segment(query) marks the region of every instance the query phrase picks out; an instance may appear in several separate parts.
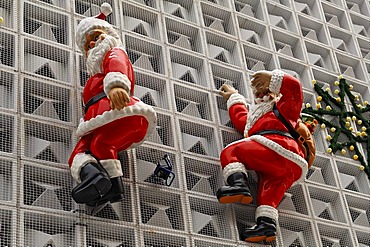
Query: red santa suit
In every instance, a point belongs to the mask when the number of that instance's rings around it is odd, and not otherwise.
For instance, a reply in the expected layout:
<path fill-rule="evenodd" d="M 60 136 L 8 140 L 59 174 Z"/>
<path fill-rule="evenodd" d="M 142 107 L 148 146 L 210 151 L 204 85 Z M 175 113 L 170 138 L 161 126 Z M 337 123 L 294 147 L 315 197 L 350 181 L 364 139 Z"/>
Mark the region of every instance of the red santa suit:
<path fill-rule="evenodd" d="M 259 131 L 273 130 L 289 132 L 282 122 L 277 118 L 273 112 L 273 106 L 275 103 L 282 116 L 295 128 L 301 111 L 303 96 L 301 85 L 297 79 L 278 70 L 272 71 L 272 78 L 269 87 L 270 91 L 279 96 L 272 99 L 264 96 L 265 100 L 260 99 L 256 99 L 256 103 L 252 104 L 248 112 L 245 99 L 242 95 L 236 93 L 231 95 L 227 103 L 230 117 L 232 122 L 238 131 L 244 133 L 245 139 L 234 142 L 225 147 L 220 156 L 220 159 L 224 174 L 225 180 L 233 173 L 238 172 L 246 173 L 246 170 L 254 170 L 258 176 L 258 188 L 256 218 L 260 216 L 265 216 L 277 220 L 278 216 L 276 208 L 282 199 L 286 190 L 290 188 L 293 183 L 297 181 L 303 180 L 307 171 L 307 164 L 303 152 L 294 139 L 278 134 L 269 134 L 259 135 Z"/>
<path fill-rule="evenodd" d="M 121 165 L 116 154 L 120 151 L 135 147 L 143 142 L 151 133 L 155 127 L 156 123 L 156 114 L 152 107 L 142 102 L 137 98 L 133 96 L 134 92 L 134 72 L 130 61 L 125 51 L 121 47 L 110 48 L 104 57 L 102 65 L 103 68 L 102 73 L 97 73 L 89 78 L 84 88 L 83 95 L 83 101 L 85 105 L 94 97 L 104 92 L 108 95 L 109 90 L 114 87 L 121 87 L 130 93 L 130 101 L 127 106 L 120 110 L 111 110 L 110 101 L 106 96 L 100 99 L 89 107 L 78 127 L 76 134 L 80 138 L 71 155 L 69 161 L 72 176 L 80 183 L 80 172 L 82 167 L 87 163 L 92 162 L 96 163 L 96 157 L 100 162 L 111 178 L 114 177 L 122 176 L 122 172 Z M 84 153 L 88 150 L 91 151 L 92 155 Z"/>

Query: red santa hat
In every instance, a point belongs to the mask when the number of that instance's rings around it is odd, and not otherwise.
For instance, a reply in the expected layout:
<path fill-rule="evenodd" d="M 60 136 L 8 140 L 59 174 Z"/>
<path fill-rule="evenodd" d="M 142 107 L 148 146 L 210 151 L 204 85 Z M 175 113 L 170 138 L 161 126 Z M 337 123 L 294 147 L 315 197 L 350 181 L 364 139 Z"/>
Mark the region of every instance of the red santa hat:
<path fill-rule="evenodd" d="M 105 19 L 111 12 L 112 14 L 112 8 L 110 4 L 108 3 L 103 3 L 101 6 L 101 12 L 99 15 L 92 17 L 88 17 L 84 19 L 83 18 L 77 26 L 76 33 L 76 43 L 82 53 L 85 54 L 84 49 L 84 45 L 86 41 L 86 36 L 91 30 L 96 29 L 101 29 L 105 30 L 108 34 L 113 36 L 117 38 L 119 38 L 119 36 L 112 26 L 112 25 L 108 23 Z"/>

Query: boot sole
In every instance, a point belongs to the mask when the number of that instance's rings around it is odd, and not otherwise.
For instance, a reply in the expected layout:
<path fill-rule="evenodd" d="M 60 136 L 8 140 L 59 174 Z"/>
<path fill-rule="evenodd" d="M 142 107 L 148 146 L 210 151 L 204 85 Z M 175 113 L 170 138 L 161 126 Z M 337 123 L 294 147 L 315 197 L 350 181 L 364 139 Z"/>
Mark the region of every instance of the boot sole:
<path fill-rule="evenodd" d="M 243 204 L 248 204 L 252 202 L 253 200 L 252 196 L 248 195 L 250 196 L 246 195 L 239 194 L 237 195 L 233 195 L 225 196 L 218 198 L 218 201 L 222 204 L 227 204 L 239 202 Z"/>
<path fill-rule="evenodd" d="M 243 240 L 247 242 L 251 242 L 255 243 L 263 241 L 267 242 L 271 242 L 276 240 L 276 236 L 268 236 L 270 237 L 262 236 L 253 236 L 255 237 L 250 237 Z"/>
<path fill-rule="evenodd" d="M 88 203 L 96 200 L 101 197 L 109 191 L 111 187 L 111 183 L 109 178 L 104 177 L 100 175 L 99 175 L 93 179 L 89 184 L 89 185 L 81 189 L 72 191 L 72 196 L 76 203 Z"/>

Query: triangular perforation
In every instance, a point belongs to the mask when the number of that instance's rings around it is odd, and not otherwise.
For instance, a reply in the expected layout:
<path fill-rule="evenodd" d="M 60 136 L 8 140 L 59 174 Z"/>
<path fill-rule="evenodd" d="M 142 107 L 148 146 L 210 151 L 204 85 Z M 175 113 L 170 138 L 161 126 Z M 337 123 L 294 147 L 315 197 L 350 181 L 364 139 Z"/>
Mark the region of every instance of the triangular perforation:
<path fill-rule="evenodd" d="M 347 2 L 347 6 L 349 10 L 350 8 L 350 10 L 358 13 L 361 14 L 360 8 L 358 4 L 357 3 Z"/>
<path fill-rule="evenodd" d="M 59 210 L 63 210 L 61 203 L 54 190 L 48 189 L 46 189 L 32 204 L 32 206 L 44 207 Z"/>
<path fill-rule="evenodd" d="M 203 146 L 201 142 L 199 140 L 195 145 L 188 150 L 188 151 L 199 154 L 204 155 L 208 155 L 205 148 Z"/>
<path fill-rule="evenodd" d="M 219 31 L 225 32 L 223 24 L 221 20 L 217 19 L 213 21 L 209 27 L 213 29 L 215 29 Z"/>
<path fill-rule="evenodd" d="M 158 209 L 152 206 L 147 204 L 141 203 L 140 206 L 142 214 L 141 216 L 142 220 L 142 223 L 146 224 L 150 219 L 158 210 Z"/>
<path fill-rule="evenodd" d="M 59 119 L 59 115 L 58 115 L 54 106 L 53 102 L 49 101 L 45 101 L 32 113 L 39 116 L 41 116 L 55 119 Z"/>
<path fill-rule="evenodd" d="M 247 15 L 251 17 L 255 17 L 253 11 L 252 7 L 250 5 L 246 4 L 241 10 L 240 8 L 242 7 L 237 7 L 240 9 L 239 12 Z"/>
<path fill-rule="evenodd" d="M 334 26 L 340 27 L 339 21 L 337 16 L 330 15 L 326 14 L 325 17 L 326 17 L 326 21 L 331 24 L 336 25 Z"/>
<path fill-rule="evenodd" d="M 370 58 L 370 49 L 367 49 L 361 48 L 361 53 L 363 57 L 363 58 L 368 59 Z"/>
<path fill-rule="evenodd" d="M 119 218 L 117 214 L 114 209 L 110 203 L 107 204 L 97 212 L 95 216 L 102 218 L 115 220 L 119 220 Z"/>
<path fill-rule="evenodd" d="M 302 13 L 309 15 L 311 15 L 308 5 L 303 3 L 295 2 L 295 4 L 296 10 Z"/>
<path fill-rule="evenodd" d="M 200 234 L 209 236 L 218 237 L 219 237 L 219 236 L 212 223 L 213 222 L 209 222 L 205 227 L 198 232 Z"/>
<path fill-rule="evenodd" d="M 35 159 L 38 159 L 52 162 L 59 163 L 60 163 L 60 159 L 59 161 L 57 157 L 56 157 L 54 153 L 50 148 L 51 147 L 48 147 L 45 149 L 36 156 Z"/>
<path fill-rule="evenodd" d="M 148 56 L 146 55 L 141 55 L 134 63 L 133 65 L 137 66 L 144 69 L 149 70 L 154 72 L 154 69 Z"/>
<path fill-rule="evenodd" d="M 184 48 L 190 50 L 192 50 L 192 48 L 191 44 L 189 40 L 189 37 L 182 35 L 174 42 L 174 45 L 176 45 Z"/>
<path fill-rule="evenodd" d="M 56 247 L 58 246 L 54 243 L 53 239 L 49 239 L 45 245 L 42 247 Z"/>
<path fill-rule="evenodd" d="M 52 41 L 57 42 L 57 40 L 51 26 L 50 26 L 46 24 L 42 24 L 33 34 L 33 35 L 38 36 L 38 37 L 47 39 Z"/>
<path fill-rule="evenodd" d="M 289 246 L 290 247 L 294 247 L 303 246 L 305 245 L 301 242 L 300 238 L 296 238 Z"/>
<path fill-rule="evenodd" d="M 349 185 L 344 188 L 352 191 L 360 192 L 359 191 L 359 189 L 355 181 L 352 181 Z"/>
<path fill-rule="evenodd" d="M 193 187 L 200 181 L 201 177 L 199 175 L 189 171 L 185 171 L 186 175 L 186 180 L 187 188 L 188 190 L 192 190 Z"/>
<path fill-rule="evenodd" d="M 213 195 L 213 191 L 211 187 L 210 183 L 208 179 L 204 177 L 202 177 L 191 190 L 194 191 L 210 195 Z"/>
<path fill-rule="evenodd" d="M 185 74 L 178 79 L 183 80 L 188 82 L 196 84 L 194 83 L 196 83 L 190 71 L 186 72 Z"/>
<path fill-rule="evenodd" d="M 168 228 L 172 229 L 173 228 L 168 216 L 165 211 L 166 210 L 160 209 L 149 219 L 150 220 L 146 223 L 148 224 L 161 227 Z"/>
<path fill-rule="evenodd" d="M 139 34 L 146 36 L 150 37 L 149 36 L 148 34 L 147 31 L 142 23 L 141 23 L 137 25 L 132 31 Z"/>
<path fill-rule="evenodd" d="M 49 64 L 50 63 L 45 63 L 45 64 L 35 71 L 35 75 L 36 74 L 48 77 L 54 79 L 56 79 L 56 77 L 51 68 Z"/>
<path fill-rule="evenodd" d="M 328 209 L 326 209 L 322 211 L 318 216 L 319 217 L 325 219 L 333 220 L 332 216 Z"/>
<path fill-rule="evenodd" d="M 216 59 L 223 62 L 228 63 L 229 63 L 228 59 L 226 57 L 224 52 L 221 52 L 220 54 L 215 57 L 215 59 Z"/>
<path fill-rule="evenodd" d="M 350 215 L 353 223 L 360 215 L 362 214 L 356 210 L 354 210 L 351 208 L 349 208 L 350 212 Z"/>
<path fill-rule="evenodd" d="M 157 106 L 151 94 L 150 93 L 146 93 L 145 95 L 140 98 L 141 101 L 149 105 L 153 106 Z"/>
<path fill-rule="evenodd" d="M 187 104 L 187 105 L 181 112 L 188 115 L 200 118 L 202 118 L 201 113 L 199 111 L 197 104 L 193 102 L 189 102 L 189 104 Z"/>
<path fill-rule="evenodd" d="M 325 181 L 320 168 L 311 168 L 308 172 L 306 178 L 311 181 L 317 182 L 323 184 L 325 184 Z"/>
<path fill-rule="evenodd" d="M 187 106 L 189 103 L 190 102 L 181 98 L 175 97 L 176 107 L 176 108 L 178 112 L 182 112 Z"/>
<path fill-rule="evenodd" d="M 184 19 L 184 16 L 182 12 L 181 8 L 177 8 L 173 13 L 172 11 L 172 15 L 176 16 L 180 18 Z"/>

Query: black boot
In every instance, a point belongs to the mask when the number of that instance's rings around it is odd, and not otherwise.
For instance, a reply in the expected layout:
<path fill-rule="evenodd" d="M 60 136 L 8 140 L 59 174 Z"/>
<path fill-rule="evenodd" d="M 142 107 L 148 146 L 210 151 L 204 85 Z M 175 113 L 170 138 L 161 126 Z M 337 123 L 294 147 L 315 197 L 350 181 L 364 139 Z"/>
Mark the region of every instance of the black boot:
<path fill-rule="evenodd" d="M 223 186 L 217 191 L 216 195 L 220 203 L 224 204 L 229 203 L 241 202 L 243 204 L 249 204 L 253 199 L 250 192 L 247 182 L 246 174 L 242 172 L 238 172 L 231 174 L 227 179 L 227 181 L 228 185 L 224 186 Z"/>
<path fill-rule="evenodd" d="M 72 198 L 78 203 L 87 203 L 95 200 L 102 197 L 104 195 L 110 190 L 111 186 L 111 182 L 108 175 L 104 169 L 100 164 L 92 163 L 88 163 L 81 169 L 80 176 L 82 182 L 75 187 L 72 191 Z"/>
<path fill-rule="evenodd" d="M 122 177 L 116 177 L 110 179 L 112 186 L 110 190 L 102 197 L 86 204 L 91 207 L 95 207 L 106 203 L 108 202 L 113 203 L 122 200 L 124 197 L 124 190 Z"/>
<path fill-rule="evenodd" d="M 247 242 L 251 242 L 256 243 L 262 241 L 270 242 L 275 240 L 276 238 L 276 222 L 275 220 L 268 217 L 264 217 L 262 216 L 257 218 L 257 224 L 251 228 L 248 228 L 241 233 L 241 239 Z"/>

